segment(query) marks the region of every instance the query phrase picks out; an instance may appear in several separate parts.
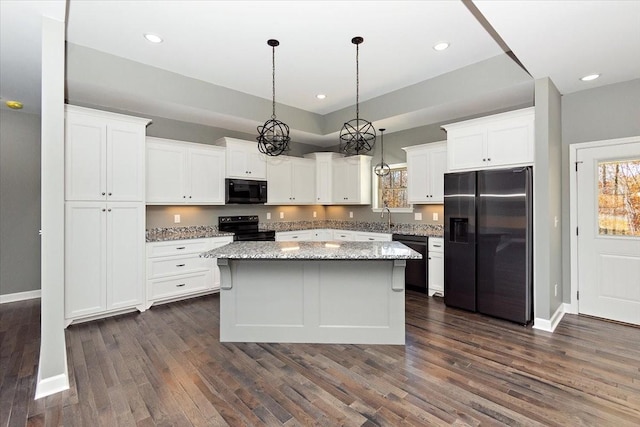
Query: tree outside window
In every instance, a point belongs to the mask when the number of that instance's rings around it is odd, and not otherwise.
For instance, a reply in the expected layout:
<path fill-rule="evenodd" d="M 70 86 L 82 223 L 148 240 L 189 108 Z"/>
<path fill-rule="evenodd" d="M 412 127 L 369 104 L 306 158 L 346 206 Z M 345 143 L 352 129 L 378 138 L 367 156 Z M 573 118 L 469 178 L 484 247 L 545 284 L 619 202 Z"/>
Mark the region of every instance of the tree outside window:
<path fill-rule="evenodd" d="M 598 186 L 598 194 L 599 234 L 640 236 L 640 160 L 634 160 L 607 162 L 599 163 L 598 168 L 599 177 Z"/>
<path fill-rule="evenodd" d="M 392 166 L 390 173 L 383 177 L 378 177 L 378 207 L 381 208 L 386 206 L 391 209 L 400 208 L 406 209 L 411 208 L 407 201 L 407 169 L 406 165 L 399 165 L 397 166 Z"/>

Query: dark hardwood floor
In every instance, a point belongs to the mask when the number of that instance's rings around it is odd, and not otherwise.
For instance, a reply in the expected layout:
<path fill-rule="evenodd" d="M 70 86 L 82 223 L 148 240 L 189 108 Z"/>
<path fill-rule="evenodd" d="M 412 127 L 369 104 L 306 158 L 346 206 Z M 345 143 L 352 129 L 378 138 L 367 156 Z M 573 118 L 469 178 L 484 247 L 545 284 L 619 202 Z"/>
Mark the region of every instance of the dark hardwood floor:
<path fill-rule="evenodd" d="M 70 326 L 66 331 L 71 389 L 40 400 L 33 401 L 39 350 L 39 300 L 0 305 L 0 426 L 126 426 L 323 425 L 371 426 L 382 425 L 487 425 L 636 426 L 640 424 L 640 329 L 581 316 L 566 315 L 553 335 L 506 322 L 445 307 L 442 300 L 411 292 L 407 294 L 407 346 L 268 344 L 220 344 L 218 337 L 219 296 L 210 296 L 152 308 L 146 312 Z"/>

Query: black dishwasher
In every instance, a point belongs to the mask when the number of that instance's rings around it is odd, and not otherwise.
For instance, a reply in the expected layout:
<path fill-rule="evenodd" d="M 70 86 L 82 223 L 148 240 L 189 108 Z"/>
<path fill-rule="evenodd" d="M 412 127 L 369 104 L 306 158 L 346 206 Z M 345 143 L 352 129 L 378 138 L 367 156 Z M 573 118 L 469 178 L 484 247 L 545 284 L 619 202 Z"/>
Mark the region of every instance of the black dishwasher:
<path fill-rule="evenodd" d="M 397 241 L 409 247 L 422 255 L 422 259 L 417 260 L 411 259 L 406 261 L 405 278 L 405 288 L 427 294 L 428 289 L 427 276 L 428 270 L 428 237 L 424 236 L 397 234 L 392 234 L 392 240 Z"/>

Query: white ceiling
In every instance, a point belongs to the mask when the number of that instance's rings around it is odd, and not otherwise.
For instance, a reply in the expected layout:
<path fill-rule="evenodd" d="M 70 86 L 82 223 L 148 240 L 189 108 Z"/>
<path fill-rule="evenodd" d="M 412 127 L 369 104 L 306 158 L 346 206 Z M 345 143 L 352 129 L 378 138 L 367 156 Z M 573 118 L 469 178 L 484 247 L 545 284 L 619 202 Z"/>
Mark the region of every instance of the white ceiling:
<path fill-rule="evenodd" d="M 69 42 L 263 98 L 271 99 L 271 49 L 265 42 L 270 38 L 277 38 L 281 44 L 276 50 L 276 95 L 278 103 L 324 115 L 355 104 L 355 47 L 350 41 L 353 36 L 363 36 L 365 41 L 360 47 L 360 90 L 361 102 L 502 54 L 502 50 L 460 1 L 131 1 L 68 0 L 67 38 Z M 550 76 L 562 94 L 640 77 L 640 1 L 477 1 L 473 2 L 535 79 Z M 0 0 L 1 29 L 0 38 L 0 96 L 4 99 L 18 99 L 24 102 L 26 111 L 39 111 L 39 88 L 40 48 L 39 15 L 64 10 L 64 1 Z M 145 31 L 161 35 L 165 41 L 158 45 L 149 44 L 142 35 Z M 582 76 L 593 72 L 602 73 L 601 79 L 586 83 L 577 80 Z M 442 53 L 431 48 L 438 41 L 449 41 L 452 47 Z M 404 114 L 403 121 L 421 116 L 416 109 L 416 114 Z M 144 102 L 140 102 L 133 111 L 144 113 Z M 189 121 L 189 112 L 186 108 L 179 118 Z M 322 102 L 314 97 L 319 92 L 328 95 Z M 432 117 L 442 117 L 449 104 Z M 519 96 L 505 93 L 515 103 Z"/>

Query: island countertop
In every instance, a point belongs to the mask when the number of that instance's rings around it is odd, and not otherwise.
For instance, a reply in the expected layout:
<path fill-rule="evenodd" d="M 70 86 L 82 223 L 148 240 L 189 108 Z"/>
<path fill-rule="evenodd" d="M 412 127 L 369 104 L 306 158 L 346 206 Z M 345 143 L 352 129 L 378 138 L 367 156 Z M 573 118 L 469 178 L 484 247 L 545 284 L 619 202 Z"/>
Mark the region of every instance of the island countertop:
<path fill-rule="evenodd" d="M 349 242 L 345 241 L 315 242 L 278 242 L 256 241 L 243 242 L 237 241 L 201 254 L 201 257 L 228 259 L 262 259 L 321 260 L 373 260 L 422 259 L 421 254 L 398 242 Z"/>

